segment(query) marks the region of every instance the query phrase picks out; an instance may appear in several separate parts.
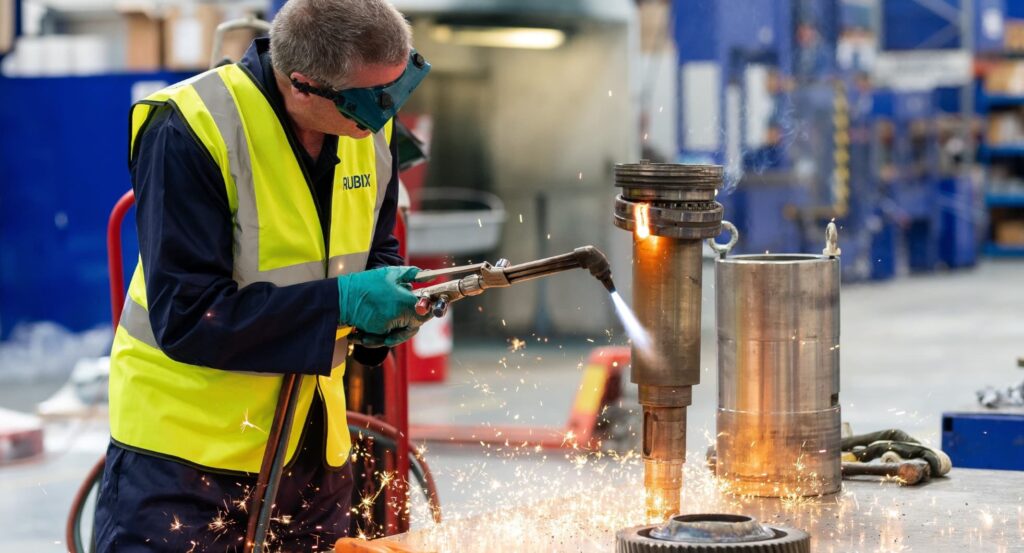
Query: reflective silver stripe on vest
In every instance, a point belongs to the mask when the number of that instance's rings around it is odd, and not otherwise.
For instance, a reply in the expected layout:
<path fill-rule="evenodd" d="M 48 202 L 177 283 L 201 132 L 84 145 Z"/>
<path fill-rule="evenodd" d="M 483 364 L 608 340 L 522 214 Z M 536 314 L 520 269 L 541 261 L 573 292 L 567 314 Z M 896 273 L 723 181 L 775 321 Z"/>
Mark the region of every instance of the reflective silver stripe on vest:
<path fill-rule="evenodd" d="M 335 277 L 342 274 L 361 271 L 365 269 L 368 261 L 369 252 L 361 252 L 331 257 L 328 263 L 328 277 Z"/>
<path fill-rule="evenodd" d="M 147 309 L 128 297 L 125 303 L 119 323 L 119 327 L 123 328 L 130 336 L 156 349 L 161 349 L 154 336 Z M 347 338 L 341 338 L 335 341 L 332 357 L 332 369 L 345 362 L 348 354 L 348 343 Z M 259 376 L 266 376 L 266 373 L 250 373 Z"/>
<path fill-rule="evenodd" d="M 160 349 L 154 335 L 146 308 L 134 301 L 131 297 L 127 297 L 124 306 L 119 322 L 119 327 L 122 327 L 132 337 L 154 348 Z"/>
<path fill-rule="evenodd" d="M 226 85 L 218 72 L 212 72 L 192 84 L 214 121 L 227 149 L 228 170 L 235 183 L 238 202 L 234 233 L 235 243 L 233 279 L 238 283 L 240 288 L 257 281 L 268 281 L 280 285 L 290 284 L 323 278 L 323 267 L 321 262 L 310 263 L 303 267 L 287 267 L 273 277 L 280 277 L 281 281 L 273 280 L 269 274 L 261 277 L 259 269 L 259 223 L 251 161 L 247 139 L 237 106 Z"/>

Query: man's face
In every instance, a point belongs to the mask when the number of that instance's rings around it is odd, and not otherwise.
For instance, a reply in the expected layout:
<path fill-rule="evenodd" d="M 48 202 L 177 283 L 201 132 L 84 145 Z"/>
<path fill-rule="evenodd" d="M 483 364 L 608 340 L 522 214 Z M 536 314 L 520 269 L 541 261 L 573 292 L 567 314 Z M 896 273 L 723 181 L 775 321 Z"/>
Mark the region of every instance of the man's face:
<path fill-rule="evenodd" d="M 332 101 L 313 94 L 307 94 L 291 86 L 291 92 L 294 96 L 300 113 L 293 115 L 301 127 L 327 134 L 357 138 L 363 138 L 370 135 L 372 131 L 359 129 L 356 123 L 341 114 Z M 368 65 L 360 67 L 351 74 L 345 88 L 366 88 L 389 84 L 399 78 L 405 70 L 407 61 L 396 65 Z M 293 73 L 290 77 L 318 86 L 324 86 L 324 83 L 317 83 L 310 81 L 299 73 Z"/>

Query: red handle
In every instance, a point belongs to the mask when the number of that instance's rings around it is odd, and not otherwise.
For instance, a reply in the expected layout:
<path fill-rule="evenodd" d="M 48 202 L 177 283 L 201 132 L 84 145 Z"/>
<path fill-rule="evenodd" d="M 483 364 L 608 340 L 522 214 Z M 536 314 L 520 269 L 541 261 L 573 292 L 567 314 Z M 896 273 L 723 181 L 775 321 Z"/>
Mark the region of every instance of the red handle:
<path fill-rule="evenodd" d="M 107 231 L 107 245 L 109 280 L 111 297 L 112 323 L 116 332 L 125 301 L 125 288 L 124 284 L 121 236 L 121 229 L 123 221 L 129 210 L 135 204 L 134 191 L 129 190 L 117 201 L 109 216 Z"/>

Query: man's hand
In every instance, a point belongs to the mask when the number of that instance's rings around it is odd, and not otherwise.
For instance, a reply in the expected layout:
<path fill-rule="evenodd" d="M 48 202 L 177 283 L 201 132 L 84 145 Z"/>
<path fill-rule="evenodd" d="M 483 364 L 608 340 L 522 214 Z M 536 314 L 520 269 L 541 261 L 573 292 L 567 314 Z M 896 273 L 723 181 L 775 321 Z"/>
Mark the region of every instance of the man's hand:
<path fill-rule="evenodd" d="M 349 336 L 349 342 L 359 344 L 371 348 L 386 347 L 394 347 L 412 338 L 423 324 L 432 317 L 429 313 L 422 316 L 412 313 L 411 317 L 402 316 L 393 321 L 397 326 L 385 335 L 358 332 Z"/>
<path fill-rule="evenodd" d="M 388 337 L 401 342 L 397 333 L 395 337 L 390 336 L 391 332 L 409 328 L 416 321 L 422 322 L 415 312 L 416 297 L 410 290 L 410 284 L 420 270 L 415 267 L 385 267 L 372 270 L 337 276 L 339 295 L 339 324 L 352 326 L 367 335 L 375 335 L 384 337 L 384 343 L 379 345 L 392 345 L 387 343 Z"/>

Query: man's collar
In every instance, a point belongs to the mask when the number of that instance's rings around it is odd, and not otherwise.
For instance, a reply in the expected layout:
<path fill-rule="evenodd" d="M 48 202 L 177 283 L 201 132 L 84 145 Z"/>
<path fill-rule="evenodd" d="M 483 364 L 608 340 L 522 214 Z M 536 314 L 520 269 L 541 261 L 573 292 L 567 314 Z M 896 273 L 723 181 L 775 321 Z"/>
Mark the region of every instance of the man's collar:
<path fill-rule="evenodd" d="M 255 39 L 250 45 L 238 63 L 248 70 L 252 74 L 256 76 L 262 80 L 263 70 L 260 59 L 261 55 L 270 50 L 270 39 L 267 37 L 261 37 Z"/>

